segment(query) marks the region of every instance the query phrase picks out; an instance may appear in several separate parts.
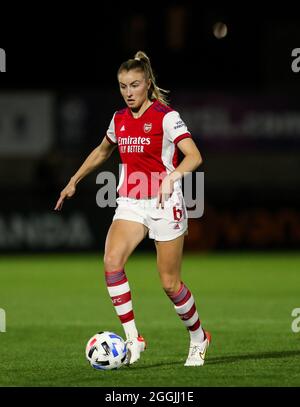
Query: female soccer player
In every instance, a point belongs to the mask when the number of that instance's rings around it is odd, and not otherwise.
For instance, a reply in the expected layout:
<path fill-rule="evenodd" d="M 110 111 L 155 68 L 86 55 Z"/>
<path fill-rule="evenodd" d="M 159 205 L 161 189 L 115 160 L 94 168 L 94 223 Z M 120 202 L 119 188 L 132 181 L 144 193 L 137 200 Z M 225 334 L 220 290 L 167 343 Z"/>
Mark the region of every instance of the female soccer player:
<path fill-rule="evenodd" d="M 114 114 L 107 132 L 100 145 L 93 150 L 63 190 L 55 206 L 55 210 L 61 210 L 65 198 L 71 198 L 75 193 L 77 183 L 94 170 L 100 167 L 110 156 L 117 145 L 122 161 L 122 171 L 118 188 L 117 208 L 106 238 L 104 260 L 105 278 L 110 297 L 121 322 L 127 339 L 128 356 L 125 364 L 132 364 L 140 358 L 140 353 L 146 348 L 146 344 L 136 327 L 129 284 L 125 272 L 125 265 L 130 255 L 149 232 L 149 238 L 154 239 L 157 253 L 157 264 L 163 289 L 173 303 L 176 312 L 183 322 L 190 334 L 190 347 L 185 366 L 203 366 L 206 351 L 211 339 L 210 334 L 202 329 L 192 293 L 181 280 L 181 265 L 184 237 L 187 231 L 187 220 L 186 209 L 181 188 L 181 179 L 185 173 L 194 171 L 202 162 L 201 155 L 179 113 L 168 106 L 165 97 L 165 91 L 157 86 L 149 59 L 145 53 L 138 51 L 134 57 L 121 64 L 117 74 L 120 91 L 127 106 Z M 178 164 L 178 149 L 183 153 L 184 159 Z"/>

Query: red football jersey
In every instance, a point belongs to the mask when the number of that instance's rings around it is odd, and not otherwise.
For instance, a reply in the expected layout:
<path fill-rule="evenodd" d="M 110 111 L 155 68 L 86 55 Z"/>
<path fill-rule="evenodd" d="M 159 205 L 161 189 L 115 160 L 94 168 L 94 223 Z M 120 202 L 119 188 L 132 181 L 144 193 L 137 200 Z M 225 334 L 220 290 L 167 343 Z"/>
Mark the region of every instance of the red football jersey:
<path fill-rule="evenodd" d="M 177 143 L 183 139 L 191 136 L 184 122 L 182 121 L 178 112 L 156 100 L 139 118 L 134 118 L 129 107 L 115 113 L 110 124 L 106 137 L 109 142 L 113 144 L 118 144 L 119 151 L 122 163 L 122 169 L 119 182 L 118 189 L 119 196 L 122 196 L 140 199 L 148 198 L 157 196 L 159 186 L 164 177 L 178 166 L 178 150 Z"/>

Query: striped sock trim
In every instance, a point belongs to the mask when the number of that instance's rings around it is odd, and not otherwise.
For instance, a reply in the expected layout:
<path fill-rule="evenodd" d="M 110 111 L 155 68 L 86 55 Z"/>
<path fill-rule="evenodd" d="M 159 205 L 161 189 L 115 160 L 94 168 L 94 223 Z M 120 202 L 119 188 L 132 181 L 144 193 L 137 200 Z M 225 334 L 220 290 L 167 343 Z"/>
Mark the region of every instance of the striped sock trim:
<path fill-rule="evenodd" d="M 107 286 L 110 287 L 114 286 L 119 285 L 127 281 L 127 278 L 124 270 L 120 270 L 122 271 L 110 272 L 105 272 L 105 277 Z"/>
<path fill-rule="evenodd" d="M 195 314 L 196 310 L 196 307 L 194 302 L 190 310 L 187 312 L 183 314 L 178 313 L 179 317 L 184 321 L 184 320 L 188 320 Z"/>
<path fill-rule="evenodd" d="M 130 311 L 129 312 L 125 314 L 119 315 L 119 318 L 122 324 L 132 321 L 134 318 L 134 314 L 132 310 Z"/>
<path fill-rule="evenodd" d="M 119 319 L 122 324 L 127 338 L 137 337 L 138 336 L 134 320 L 134 315 L 131 298 L 131 293 L 128 281 L 124 270 L 125 269 L 113 272 L 105 272 L 105 278 L 107 286 L 108 291 L 112 301 L 114 307 Z"/>
<path fill-rule="evenodd" d="M 178 315 L 183 322 L 186 327 L 190 332 L 197 331 L 201 326 L 201 322 L 198 315 L 195 302 L 193 297 L 189 289 L 185 286 L 182 281 L 178 292 L 174 294 L 169 296 L 174 305 L 175 310 Z"/>
<path fill-rule="evenodd" d="M 198 319 L 192 326 L 188 327 L 188 330 L 191 331 L 196 331 L 199 327 L 200 329 L 201 324 L 201 321 L 199 319 L 198 317 Z"/>

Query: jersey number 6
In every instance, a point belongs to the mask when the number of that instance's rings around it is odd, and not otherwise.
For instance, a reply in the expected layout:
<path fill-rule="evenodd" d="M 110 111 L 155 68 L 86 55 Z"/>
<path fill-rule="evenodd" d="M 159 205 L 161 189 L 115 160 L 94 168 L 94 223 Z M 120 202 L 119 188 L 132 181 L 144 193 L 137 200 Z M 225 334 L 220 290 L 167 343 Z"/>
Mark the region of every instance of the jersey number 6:
<path fill-rule="evenodd" d="M 182 217 L 182 210 L 180 209 L 175 208 L 177 207 L 173 207 L 173 212 L 174 220 L 176 221 L 180 221 L 180 220 Z"/>

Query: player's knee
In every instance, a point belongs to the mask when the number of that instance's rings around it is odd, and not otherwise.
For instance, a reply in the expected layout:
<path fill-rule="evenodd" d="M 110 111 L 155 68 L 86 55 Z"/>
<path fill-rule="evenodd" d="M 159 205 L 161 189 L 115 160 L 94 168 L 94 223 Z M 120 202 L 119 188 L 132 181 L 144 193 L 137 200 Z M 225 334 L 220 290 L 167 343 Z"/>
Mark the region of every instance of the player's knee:
<path fill-rule="evenodd" d="M 107 272 L 111 272 L 120 270 L 124 268 L 125 262 L 123 256 L 122 257 L 119 253 L 109 252 L 104 254 L 104 260 L 103 258 L 105 270 Z"/>
<path fill-rule="evenodd" d="M 180 280 L 174 279 L 168 279 L 162 281 L 162 285 L 165 292 L 168 296 L 171 296 L 177 293 L 180 287 Z"/>

